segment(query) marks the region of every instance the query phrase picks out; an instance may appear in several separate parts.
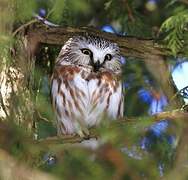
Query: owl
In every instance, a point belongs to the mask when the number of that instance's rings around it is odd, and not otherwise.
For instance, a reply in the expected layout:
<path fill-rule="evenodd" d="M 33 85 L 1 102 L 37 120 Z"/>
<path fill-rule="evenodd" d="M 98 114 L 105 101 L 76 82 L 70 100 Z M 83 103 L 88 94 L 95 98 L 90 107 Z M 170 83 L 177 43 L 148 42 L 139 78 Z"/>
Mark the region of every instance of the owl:
<path fill-rule="evenodd" d="M 57 131 L 58 135 L 70 134 L 72 135 L 77 134 L 83 137 L 90 135 L 88 129 L 99 124 L 104 117 L 108 117 L 110 119 L 116 119 L 123 116 L 124 102 L 123 91 L 121 79 L 121 75 L 122 69 L 121 70 L 120 50 L 116 43 L 114 43 L 102 38 L 88 35 L 86 36 L 75 36 L 69 39 L 62 48 L 57 58 L 54 69 L 51 81 L 51 93 L 52 105 L 56 115 L 57 121 Z"/>

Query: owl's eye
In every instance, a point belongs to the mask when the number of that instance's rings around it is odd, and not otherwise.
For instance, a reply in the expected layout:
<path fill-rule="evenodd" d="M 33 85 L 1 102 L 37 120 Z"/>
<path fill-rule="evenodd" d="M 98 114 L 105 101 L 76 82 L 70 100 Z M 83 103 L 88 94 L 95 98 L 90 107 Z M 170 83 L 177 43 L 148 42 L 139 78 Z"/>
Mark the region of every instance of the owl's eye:
<path fill-rule="evenodd" d="M 105 60 L 110 61 L 112 59 L 112 55 L 110 54 L 106 54 L 105 56 Z"/>
<path fill-rule="evenodd" d="M 82 49 L 81 50 L 81 51 L 83 54 L 91 56 L 92 54 L 91 50 L 84 48 Z"/>

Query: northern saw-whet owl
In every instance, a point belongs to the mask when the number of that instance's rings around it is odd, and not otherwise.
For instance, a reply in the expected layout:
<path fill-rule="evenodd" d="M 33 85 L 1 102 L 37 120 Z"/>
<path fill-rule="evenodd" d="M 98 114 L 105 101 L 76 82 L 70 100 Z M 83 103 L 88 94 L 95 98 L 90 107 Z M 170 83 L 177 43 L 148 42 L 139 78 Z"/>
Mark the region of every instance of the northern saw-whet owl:
<path fill-rule="evenodd" d="M 69 134 L 77 134 L 81 136 L 89 135 L 88 128 L 98 125 L 105 115 L 111 119 L 116 119 L 123 116 L 124 102 L 122 85 L 121 80 L 121 71 L 120 50 L 116 43 L 113 43 L 103 38 L 87 35 L 89 36 L 75 36 L 69 39 L 62 48 L 56 61 L 51 83 L 51 93 L 53 109 L 55 110 L 57 121 L 57 131 L 58 135 Z"/>

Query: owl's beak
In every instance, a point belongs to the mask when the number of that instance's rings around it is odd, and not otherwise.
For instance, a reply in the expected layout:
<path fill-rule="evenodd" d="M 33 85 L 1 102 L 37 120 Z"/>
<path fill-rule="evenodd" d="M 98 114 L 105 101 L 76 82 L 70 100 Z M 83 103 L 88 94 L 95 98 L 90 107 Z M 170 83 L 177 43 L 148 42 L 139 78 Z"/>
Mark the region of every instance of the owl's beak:
<path fill-rule="evenodd" d="M 93 68 L 94 66 L 94 72 L 96 72 L 100 69 L 101 65 L 99 60 L 98 60 L 94 63 Z"/>

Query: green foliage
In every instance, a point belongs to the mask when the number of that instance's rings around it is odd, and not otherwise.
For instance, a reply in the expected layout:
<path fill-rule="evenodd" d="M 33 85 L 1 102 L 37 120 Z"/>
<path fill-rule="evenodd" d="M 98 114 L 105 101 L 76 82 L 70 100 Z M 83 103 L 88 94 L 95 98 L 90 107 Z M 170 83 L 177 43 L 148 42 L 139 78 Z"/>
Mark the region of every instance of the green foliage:
<path fill-rule="evenodd" d="M 90 10 L 90 6 L 88 4 L 86 0 L 80 0 L 76 1 L 72 0 L 58 0 L 54 1 L 50 1 L 49 3 L 50 5 L 49 9 L 50 7 L 48 14 L 49 19 L 50 19 L 54 22 L 63 25 L 72 25 L 75 23 L 76 17 L 81 15 L 88 14 L 89 10 Z"/>
<path fill-rule="evenodd" d="M 164 39 L 164 44 L 165 42 L 166 47 L 170 49 L 172 53 L 172 55 L 177 56 L 179 52 L 180 53 L 184 53 L 187 54 L 185 51 L 185 45 L 187 45 L 187 38 L 188 34 L 187 30 L 188 18 L 188 13 L 187 9 L 183 8 L 179 7 L 181 8 L 177 8 L 173 16 L 169 17 L 161 26 L 161 31 L 166 33 L 166 35 Z"/>
<path fill-rule="evenodd" d="M 124 1 L 123 5 L 121 7 L 121 1 L 111 0 L 105 3 L 105 9 L 108 15 L 109 16 L 120 23 L 121 29 L 122 32 L 127 34 L 130 35 L 135 35 L 140 37 L 144 37 L 151 36 L 151 32 L 149 28 L 151 28 L 145 23 L 144 22 L 144 16 L 140 14 L 137 10 L 138 7 L 140 3 L 137 1 Z"/>
<path fill-rule="evenodd" d="M 13 17 L 15 22 L 25 22 L 27 20 L 31 19 L 35 11 L 36 5 L 36 1 L 34 0 L 27 0 L 29 1 L 21 0 L 11 0 L 13 9 L 12 10 L 14 15 Z"/>
<path fill-rule="evenodd" d="M 65 0 L 55 0 L 57 1 L 53 2 L 53 7 L 51 11 L 52 15 L 52 20 L 53 20 L 58 23 L 61 21 L 63 13 L 64 13 L 65 4 Z"/>

